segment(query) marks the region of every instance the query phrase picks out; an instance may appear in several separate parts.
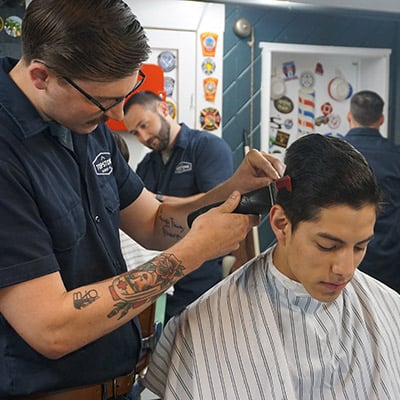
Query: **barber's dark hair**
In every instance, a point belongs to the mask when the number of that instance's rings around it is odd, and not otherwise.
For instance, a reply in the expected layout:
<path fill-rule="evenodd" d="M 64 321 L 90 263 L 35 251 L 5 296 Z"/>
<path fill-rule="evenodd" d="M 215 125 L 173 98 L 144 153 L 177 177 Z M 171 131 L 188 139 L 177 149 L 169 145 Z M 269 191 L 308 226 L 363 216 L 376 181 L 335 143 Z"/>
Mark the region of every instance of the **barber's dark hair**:
<path fill-rule="evenodd" d="M 129 98 L 124 105 L 124 113 L 126 114 L 133 105 L 138 104 L 147 109 L 149 109 L 155 112 L 157 111 L 157 107 L 159 103 L 164 100 L 160 96 L 155 93 L 151 91 L 141 91 L 136 93 Z"/>
<path fill-rule="evenodd" d="M 372 91 L 366 90 L 355 93 L 352 97 L 350 103 L 350 111 L 355 121 L 362 126 L 369 126 L 378 122 L 381 117 L 383 113 L 384 102 L 382 98 L 376 93 Z"/>
<path fill-rule="evenodd" d="M 147 60 L 150 50 L 147 37 L 142 26 L 127 4 L 120 0 L 32 0 L 25 12 L 22 25 L 22 59 L 27 63 L 37 59 L 44 62 L 61 76 L 66 76 L 73 79 L 82 79 L 109 82 L 113 80 L 125 78 L 138 70 L 143 62 Z"/>
<path fill-rule="evenodd" d="M 381 200 L 381 193 L 375 175 L 364 157 L 351 144 L 337 137 L 324 136 L 320 134 L 310 134 L 300 138 L 291 144 L 286 153 L 285 158 L 286 169 L 285 174 L 291 176 L 292 186 L 292 193 L 282 189 L 277 193 L 277 203 L 283 207 L 294 231 L 301 221 L 312 221 L 318 219 L 321 209 L 339 205 L 345 205 L 355 209 L 359 209 L 364 206 L 370 204 L 374 206 L 378 213 Z"/>

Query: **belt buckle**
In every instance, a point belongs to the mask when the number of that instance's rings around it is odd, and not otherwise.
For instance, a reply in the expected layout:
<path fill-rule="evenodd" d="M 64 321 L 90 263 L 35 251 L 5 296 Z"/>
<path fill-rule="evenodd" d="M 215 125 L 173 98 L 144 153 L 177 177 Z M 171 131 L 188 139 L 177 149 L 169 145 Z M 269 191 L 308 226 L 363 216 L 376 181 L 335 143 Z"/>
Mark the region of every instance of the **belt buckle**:
<path fill-rule="evenodd" d="M 113 386 L 113 399 L 117 399 L 117 378 L 113 378 L 112 382 Z"/>

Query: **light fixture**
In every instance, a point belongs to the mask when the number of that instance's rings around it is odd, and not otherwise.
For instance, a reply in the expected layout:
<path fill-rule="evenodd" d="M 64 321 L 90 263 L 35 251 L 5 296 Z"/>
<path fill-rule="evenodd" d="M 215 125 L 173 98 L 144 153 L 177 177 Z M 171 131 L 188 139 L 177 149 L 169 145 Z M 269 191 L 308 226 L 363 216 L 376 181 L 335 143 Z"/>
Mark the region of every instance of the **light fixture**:
<path fill-rule="evenodd" d="M 233 26 L 233 30 L 235 34 L 241 38 L 245 38 L 250 36 L 253 30 L 253 28 L 250 22 L 245 18 L 239 18 L 234 22 Z"/>

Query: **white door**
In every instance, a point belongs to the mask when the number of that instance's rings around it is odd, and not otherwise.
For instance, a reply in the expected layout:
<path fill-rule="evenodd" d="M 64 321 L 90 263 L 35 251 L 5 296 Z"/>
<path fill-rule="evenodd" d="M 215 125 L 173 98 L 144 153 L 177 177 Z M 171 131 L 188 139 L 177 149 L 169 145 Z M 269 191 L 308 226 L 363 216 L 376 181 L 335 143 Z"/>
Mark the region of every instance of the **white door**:
<path fill-rule="evenodd" d="M 195 104 L 196 82 L 196 32 L 188 31 L 179 31 L 155 29 L 146 29 L 146 31 L 152 51 L 148 62 L 156 64 L 162 63 L 162 55 L 170 53 L 176 57 L 174 65 L 166 66 L 164 73 L 164 78 L 171 78 L 175 81 L 172 95 L 167 96 L 167 100 L 176 102 L 176 118 L 178 122 L 184 122 L 190 127 L 195 126 Z"/>
<path fill-rule="evenodd" d="M 161 64 L 165 67 L 164 76 L 165 81 L 170 83 L 168 90 L 171 90 L 171 82 L 173 87 L 166 99 L 167 103 L 170 107 L 170 111 L 175 110 L 175 119 L 179 122 L 183 122 L 190 127 L 195 127 L 196 123 L 195 119 L 196 109 L 195 98 L 196 100 L 196 32 L 192 31 L 180 31 L 157 29 L 146 29 L 146 33 L 148 37 L 151 49 L 150 59 L 146 63 Z M 137 164 L 144 156 L 150 150 L 141 144 L 131 135 L 123 134 L 124 137 L 128 144 L 131 156 L 130 163 L 133 169 L 136 169 Z M 167 59 L 162 57 L 167 55 Z"/>

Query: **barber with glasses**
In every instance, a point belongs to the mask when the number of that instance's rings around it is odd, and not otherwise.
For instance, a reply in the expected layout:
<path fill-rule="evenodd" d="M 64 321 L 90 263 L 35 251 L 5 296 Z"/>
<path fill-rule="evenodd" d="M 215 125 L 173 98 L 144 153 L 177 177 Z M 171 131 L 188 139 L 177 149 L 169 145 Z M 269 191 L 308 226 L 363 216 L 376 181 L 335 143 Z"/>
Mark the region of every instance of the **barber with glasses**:
<path fill-rule="evenodd" d="M 135 317 L 178 280 L 196 269 L 207 260 L 221 256 L 237 248 L 248 232 L 259 220 L 258 216 L 232 213 L 240 201 L 240 194 L 268 184 L 283 173 L 283 166 L 276 159 L 255 150 L 250 152 L 235 174 L 216 189 L 189 203 L 171 204 L 158 202 L 124 160 L 105 122 L 110 118 L 123 120 L 123 101 L 145 79 L 139 68 L 148 59 L 149 47 L 144 30 L 128 6 L 121 0 L 32 0 L 26 10 L 22 27 L 22 56 L 20 60 L 0 59 L 0 271 L 0 399 L 85 400 L 126 399 L 131 391 L 136 363 L 140 356 L 141 334 Z M 137 269 L 128 272 L 120 249 L 119 228 L 145 247 L 163 251 Z M 188 213 L 207 204 L 224 200 L 223 204 L 196 219 L 190 231 L 186 223 Z"/>

